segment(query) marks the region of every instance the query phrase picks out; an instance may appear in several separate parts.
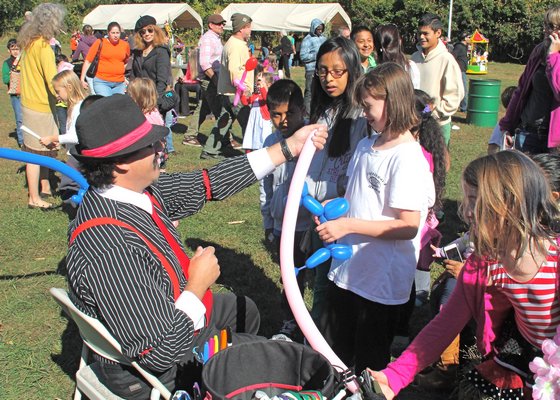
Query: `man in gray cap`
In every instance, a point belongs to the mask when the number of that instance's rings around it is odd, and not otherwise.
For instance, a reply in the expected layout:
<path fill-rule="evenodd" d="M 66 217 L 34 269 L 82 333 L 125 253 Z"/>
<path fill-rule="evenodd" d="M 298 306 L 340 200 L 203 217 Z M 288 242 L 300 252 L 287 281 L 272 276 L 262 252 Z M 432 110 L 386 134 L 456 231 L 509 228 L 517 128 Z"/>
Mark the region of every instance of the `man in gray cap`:
<path fill-rule="evenodd" d="M 249 110 L 240 103 L 234 106 L 233 101 L 237 89 L 234 85 L 234 81 L 241 79 L 246 63 L 250 56 L 247 42 L 251 34 L 251 18 L 244 14 L 236 13 L 231 16 L 233 33 L 224 46 L 221 57 L 220 75 L 218 81 L 218 92 L 221 96 L 222 106 L 220 114 L 207 140 L 200 157 L 203 159 L 224 157 L 226 148 L 231 148 L 229 133 L 232 124 L 237 118 L 244 134 L 248 118 Z M 248 73 L 244 83 L 248 90 L 252 90 L 254 83 L 253 73 Z"/>
<path fill-rule="evenodd" d="M 198 78 L 201 88 L 201 96 L 197 107 L 189 122 L 188 129 L 182 144 L 189 145 L 200 145 L 199 139 L 200 135 L 199 129 L 208 114 L 212 112 L 217 119 L 219 117 L 221 108 L 221 102 L 217 92 L 218 78 L 220 70 L 220 63 L 223 47 L 221 36 L 223 35 L 226 20 L 219 14 L 213 14 L 208 17 L 208 31 L 202 35 L 198 43 Z"/>

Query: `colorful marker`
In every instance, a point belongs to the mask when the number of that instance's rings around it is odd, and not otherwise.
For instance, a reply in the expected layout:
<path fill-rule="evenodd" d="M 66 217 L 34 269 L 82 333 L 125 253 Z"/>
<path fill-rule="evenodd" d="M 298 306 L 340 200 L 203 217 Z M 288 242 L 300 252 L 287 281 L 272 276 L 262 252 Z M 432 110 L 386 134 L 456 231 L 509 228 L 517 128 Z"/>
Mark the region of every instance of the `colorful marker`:
<path fill-rule="evenodd" d="M 222 350 L 226 348 L 228 344 L 227 335 L 227 331 L 226 329 L 222 329 L 220 333 L 221 334 L 220 343 L 220 350 Z"/>
<path fill-rule="evenodd" d="M 204 345 L 203 356 L 203 363 L 205 363 L 209 360 L 210 356 L 209 351 L 209 345 L 207 341 Z"/>

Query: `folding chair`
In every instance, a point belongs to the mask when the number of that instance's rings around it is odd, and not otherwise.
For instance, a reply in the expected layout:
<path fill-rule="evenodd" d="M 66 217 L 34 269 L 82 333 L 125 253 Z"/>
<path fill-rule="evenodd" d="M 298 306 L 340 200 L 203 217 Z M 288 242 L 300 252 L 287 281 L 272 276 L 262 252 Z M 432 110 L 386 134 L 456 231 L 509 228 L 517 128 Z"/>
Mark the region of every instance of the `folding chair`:
<path fill-rule="evenodd" d="M 115 400 L 122 399 L 112 393 L 98 380 L 96 372 L 99 367 L 98 362 L 87 365 L 89 349 L 101 356 L 112 361 L 133 366 L 152 387 L 150 399 L 155 400 L 162 397 L 166 400 L 171 399 L 171 393 L 157 378 L 145 370 L 136 362 L 123 355 L 120 345 L 100 321 L 81 312 L 71 301 L 66 290 L 58 288 L 51 288 L 50 293 L 68 316 L 77 324 L 84 343 L 82 349 L 79 369 L 76 374 L 76 387 L 74 399 L 80 400 L 83 394 L 92 400 Z"/>

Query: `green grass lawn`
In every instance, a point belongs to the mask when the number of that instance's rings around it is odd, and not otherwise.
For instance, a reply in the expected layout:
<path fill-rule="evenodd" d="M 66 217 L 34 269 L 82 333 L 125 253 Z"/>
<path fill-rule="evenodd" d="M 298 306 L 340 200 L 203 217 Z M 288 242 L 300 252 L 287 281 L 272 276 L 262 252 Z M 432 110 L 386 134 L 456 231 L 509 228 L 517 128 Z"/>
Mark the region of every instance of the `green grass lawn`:
<path fill-rule="evenodd" d="M 22 163 L 0 159 L 0 222 L 0 399 L 38 398 L 45 399 L 70 399 L 74 386 L 73 382 L 81 346 L 77 331 L 60 312 L 59 308 L 51 298 L 48 291 L 52 287 L 66 287 L 64 263 L 68 217 L 60 211 L 45 212 L 27 209 L 27 193 L 24 174 L 15 173 Z M 216 246 L 222 272 L 219 283 L 255 300 L 262 314 L 262 334 L 269 336 L 279 328 L 282 319 L 279 310 L 281 292 L 279 267 L 273 262 L 262 242 L 263 235 L 259 205 L 257 184 L 223 203 L 209 203 L 201 213 L 181 222 L 179 229 L 190 251 L 200 244 Z M 452 167 L 447 180 L 446 201 L 446 221 L 442 228 L 446 239 L 452 239 L 462 228 L 456 216 L 457 203 L 460 198 L 460 174 L 467 162 L 486 153 L 486 143 L 492 129 L 466 125 L 464 117 L 455 119 L 460 131 L 452 131 L 451 147 Z M 200 149 L 181 145 L 182 134 L 176 134 L 174 138 L 178 154 L 169 160 L 168 172 L 193 170 L 213 163 L 199 159 Z M 0 95 L 0 147 L 16 148 L 13 114 L 7 95 Z M 490 63 L 488 77 L 502 80 L 502 89 L 516 83 L 523 67 L 518 65 Z M 303 68 L 294 68 L 293 74 L 296 81 L 303 85 Z M 211 127 L 211 120 L 203 124 L 203 131 L 208 132 Z M 187 124 L 183 118 L 179 124 Z M 406 398 L 406 393 L 399 398 Z"/>

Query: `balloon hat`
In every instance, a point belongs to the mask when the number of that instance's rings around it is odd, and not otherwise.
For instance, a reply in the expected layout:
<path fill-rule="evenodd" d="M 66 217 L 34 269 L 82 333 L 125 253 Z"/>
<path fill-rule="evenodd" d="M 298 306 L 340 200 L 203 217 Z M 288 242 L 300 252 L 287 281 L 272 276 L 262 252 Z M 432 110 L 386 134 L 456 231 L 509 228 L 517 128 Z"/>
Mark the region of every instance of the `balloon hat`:
<path fill-rule="evenodd" d="M 240 98 L 243 93 L 247 88 L 245 84 L 246 76 L 247 76 L 247 72 L 252 71 L 258 66 L 258 61 L 255 57 L 250 57 L 245 64 L 245 69 L 243 72 L 241 79 L 234 80 L 234 86 L 237 88 L 233 104 L 236 107 L 239 102 Z"/>

